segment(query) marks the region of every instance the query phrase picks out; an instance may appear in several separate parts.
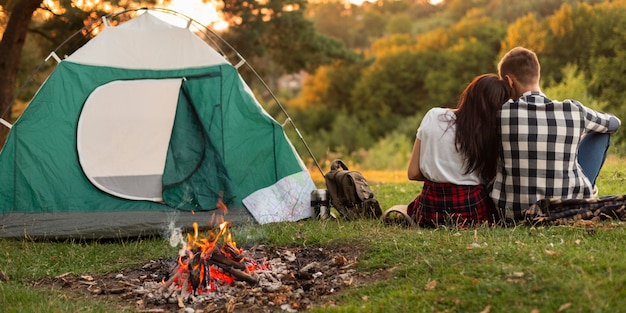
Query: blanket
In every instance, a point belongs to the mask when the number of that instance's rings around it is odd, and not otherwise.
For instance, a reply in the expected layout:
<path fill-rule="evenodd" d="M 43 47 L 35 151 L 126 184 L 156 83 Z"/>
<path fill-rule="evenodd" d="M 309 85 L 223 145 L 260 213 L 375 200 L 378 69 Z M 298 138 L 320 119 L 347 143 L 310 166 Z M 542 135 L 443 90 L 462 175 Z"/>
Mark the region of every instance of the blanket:
<path fill-rule="evenodd" d="M 524 213 L 527 221 L 536 224 L 540 223 L 558 225 L 572 224 L 581 220 L 602 220 L 611 219 L 626 220 L 626 195 L 617 195 L 615 196 L 605 196 L 597 198 L 583 199 L 543 199 L 532 205 Z"/>

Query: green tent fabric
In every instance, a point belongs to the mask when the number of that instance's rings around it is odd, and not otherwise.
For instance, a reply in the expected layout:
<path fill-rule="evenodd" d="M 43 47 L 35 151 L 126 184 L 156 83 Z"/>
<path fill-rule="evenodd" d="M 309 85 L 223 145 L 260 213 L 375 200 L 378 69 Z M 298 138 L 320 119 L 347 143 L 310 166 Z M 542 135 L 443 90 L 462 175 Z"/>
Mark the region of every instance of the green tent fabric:
<path fill-rule="evenodd" d="M 219 198 L 229 207 L 225 218 L 232 222 L 264 223 L 299 220 L 311 216 L 310 193 L 315 187 L 306 168 L 278 123 L 263 110 L 235 68 L 187 29 L 172 27 L 145 12 L 140 16 L 117 27 L 109 27 L 68 58 L 60 62 L 13 126 L 0 156 L 0 237 L 109 238 L 163 233 L 172 227 L 190 227 L 192 222 L 203 223 L 213 219 Z M 165 49 L 174 49 L 164 58 Z M 194 56 L 189 52 L 201 50 Z M 133 54 L 142 56 L 140 62 Z"/>

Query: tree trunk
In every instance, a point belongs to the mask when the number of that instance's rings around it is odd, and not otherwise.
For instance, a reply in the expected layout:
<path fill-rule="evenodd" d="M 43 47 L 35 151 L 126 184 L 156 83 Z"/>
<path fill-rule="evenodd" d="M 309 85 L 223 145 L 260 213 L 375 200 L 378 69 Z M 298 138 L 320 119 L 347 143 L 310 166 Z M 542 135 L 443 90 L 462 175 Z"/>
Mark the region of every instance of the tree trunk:
<path fill-rule="evenodd" d="M 22 0 L 16 1 L 11 11 L 7 26 L 0 42 L 0 74 L 0 111 L 0 117 L 10 122 L 10 106 L 13 99 L 16 85 L 16 78 L 21 58 L 21 54 L 25 41 L 31 19 L 34 12 L 40 5 L 43 0 Z M 0 123 L 0 148 L 4 145 L 9 129 Z"/>

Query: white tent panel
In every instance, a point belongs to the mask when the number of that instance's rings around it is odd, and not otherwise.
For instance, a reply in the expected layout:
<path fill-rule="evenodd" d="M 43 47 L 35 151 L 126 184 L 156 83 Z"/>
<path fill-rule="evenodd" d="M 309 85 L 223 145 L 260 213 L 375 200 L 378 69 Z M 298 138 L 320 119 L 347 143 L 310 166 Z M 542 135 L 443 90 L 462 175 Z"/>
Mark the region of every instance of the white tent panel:
<path fill-rule="evenodd" d="M 162 201 L 162 177 L 182 79 L 163 79 L 156 80 L 113 81 L 95 89 L 87 99 L 78 122 L 77 135 L 77 146 L 80 164 L 89 180 L 100 189 L 111 194 L 128 199 Z"/>
<path fill-rule="evenodd" d="M 118 67 L 132 69 L 175 69 L 200 67 L 227 63 L 226 59 L 197 36 L 185 28 L 175 27 L 149 13 L 145 13 L 117 27 L 106 27 L 86 45 L 77 50 L 65 60 L 77 63 L 90 65 Z"/>

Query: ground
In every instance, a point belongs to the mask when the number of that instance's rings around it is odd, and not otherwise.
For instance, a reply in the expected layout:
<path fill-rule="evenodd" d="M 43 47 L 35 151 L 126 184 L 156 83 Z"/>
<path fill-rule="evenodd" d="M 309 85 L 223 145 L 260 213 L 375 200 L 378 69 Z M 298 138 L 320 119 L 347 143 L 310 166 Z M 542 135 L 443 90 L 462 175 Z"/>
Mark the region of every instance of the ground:
<path fill-rule="evenodd" d="M 85 273 L 81 274 L 71 273 L 46 278 L 32 282 L 35 287 L 59 289 L 105 299 L 122 308 L 139 312 L 186 312 L 190 313 L 211 312 L 293 312 L 304 311 L 313 307 L 330 306 L 334 305 L 333 296 L 348 288 L 354 288 L 360 285 L 389 277 L 389 272 L 381 270 L 375 273 L 357 272 L 355 268 L 358 264 L 359 250 L 353 246 L 333 249 L 314 247 L 278 247 L 256 246 L 244 251 L 247 259 L 264 260 L 271 265 L 271 269 L 250 273 L 260 281 L 254 285 L 241 281 L 219 287 L 217 291 L 201 294 L 196 296 L 178 292 L 170 293 L 162 291 L 164 284 L 175 270 L 177 262 L 175 255 L 168 259 L 150 260 L 142 265 L 103 275 Z"/>

